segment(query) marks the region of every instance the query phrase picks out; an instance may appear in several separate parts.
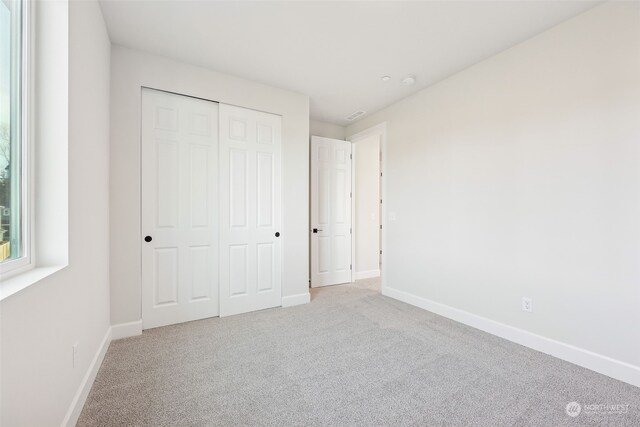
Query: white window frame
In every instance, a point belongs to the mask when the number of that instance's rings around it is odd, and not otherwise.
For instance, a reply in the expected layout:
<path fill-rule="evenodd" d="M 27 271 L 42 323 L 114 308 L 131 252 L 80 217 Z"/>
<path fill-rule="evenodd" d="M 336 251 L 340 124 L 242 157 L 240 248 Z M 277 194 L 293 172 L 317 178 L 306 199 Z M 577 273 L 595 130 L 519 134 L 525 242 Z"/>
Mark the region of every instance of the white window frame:
<path fill-rule="evenodd" d="M 30 7 L 23 16 L 27 21 L 24 59 L 28 65 L 23 70 L 27 78 L 25 109 L 25 141 L 22 147 L 26 150 L 24 175 L 27 194 L 23 199 L 27 209 L 23 214 L 28 234 L 23 243 L 28 246 L 29 257 L 25 264 L 5 274 L 0 274 L 0 301 L 5 299 L 67 267 L 69 263 L 69 183 L 68 179 L 69 163 L 69 7 L 67 0 L 38 2 L 23 0 Z"/>
<path fill-rule="evenodd" d="M 32 49 L 31 2 L 22 0 L 21 4 L 22 10 L 21 18 L 22 24 L 21 33 L 21 89 L 20 112 L 20 125 L 21 129 L 20 140 L 20 158 L 21 164 L 20 175 L 20 190 L 21 194 L 20 201 L 21 231 L 20 242 L 22 257 L 0 263 L 0 281 L 12 276 L 26 271 L 34 267 L 33 256 L 33 213 L 31 208 L 33 204 L 32 169 L 31 142 L 32 138 L 31 113 L 33 102 L 31 89 L 33 85 L 31 69 Z"/>

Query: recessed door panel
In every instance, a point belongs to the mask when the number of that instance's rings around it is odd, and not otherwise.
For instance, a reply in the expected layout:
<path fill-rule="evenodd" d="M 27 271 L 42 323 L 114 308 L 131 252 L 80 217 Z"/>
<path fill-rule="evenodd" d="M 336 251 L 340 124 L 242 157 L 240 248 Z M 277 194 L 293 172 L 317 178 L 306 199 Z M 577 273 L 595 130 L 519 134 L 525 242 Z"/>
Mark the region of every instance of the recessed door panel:
<path fill-rule="evenodd" d="M 343 225 L 350 220 L 350 211 L 349 214 L 349 218 L 347 218 L 347 205 L 350 205 L 350 199 L 348 198 L 346 183 L 347 179 L 345 170 L 334 170 L 335 178 L 335 182 L 333 203 L 334 209 L 334 223 Z"/>
<path fill-rule="evenodd" d="M 212 293 L 212 285 L 210 268 L 211 264 L 211 248 L 208 246 L 189 247 L 191 264 L 191 290 L 190 301 L 196 301 L 210 298 Z"/>
<path fill-rule="evenodd" d="M 155 273 L 153 278 L 154 282 L 154 297 L 156 307 L 164 305 L 173 304 L 177 304 L 178 272 L 178 252 L 177 248 L 159 248 L 154 251 L 154 266 Z"/>
<path fill-rule="evenodd" d="M 274 243 L 263 243 L 257 245 L 257 288 L 258 292 L 261 292 L 273 290 L 274 280 Z"/>
<path fill-rule="evenodd" d="M 320 164 L 325 164 L 331 161 L 330 154 L 331 147 L 327 144 L 328 145 L 320 145 L 316 147 L 315 146 L 317 160 L 320 166 Z"/>
<path fill-rule="evenodd" d="M 228 137 L 235 141 L 241 141 L 243 142 L 247 140 L 247 119 L 235 118 L 231 117 L 233 118 L 228 118 L 229 128 L 229 132 Z"/>
<path fill-rule="evenodd" d="M 349 270 L 350 257 L 347 255 L 351 248 L 347 246 L 348 240 L 347 236 L 343 235 L 337 235 L 333 237 L 332 257 L 333 265 L 336 272 L 344 272 Z"/>
<path fill-rule="evenodd" d="M 209 160 L 211 147 L 192 144 L 190 147 L 190 185 L 189 189 L 190 203 L 190 212 L 191 226 L 196 228 L 199 227 L 207 227 L 210 221 L 209 202 L 208 198 L 209 186 L 212 180 L 210 173 Z"/>
<path fill-rule="evenodd" d="M 260 144 L 265 144 L 269 145 L 273 144 L 273 127 L 268 124 L 257 123 L 257 142 Z"/>
<path fill-rule="evenodd" d="M 229 282 L 230 296 L 234 297 L 247 294 L 248 264 L 247 249 L 247 245 L 234 245 L 229 247 Z"/>
<path fill-rule="evenodd" d="M 230 201 L 229 205 L 230 209 L 231 227 L 238 228 L 246 228 L 248 216 L 247 207 L 248 184 L 247 179 L 247 162 L 248 154 L 246 150 L 230 149 L 229 152 L 230 179 L 229 186 Z"/>
<path fill-rule="evenodd" d="M 189 129 L 192 134 L 206 136 L 211 136 L 211 117 L 207 114 L 203 114 L 195 113 L 190 115 L 190 129 Z"/>
<path fill-rule="evenodd" d="M 176 131 L 178 128 L 178 112 L 175 107 L 163 106 L 155 106 L 155 129 L 161 130 Z"/>
<path fill-rule="evenodd" d="M 178 215 L 178 144 L 178 142 L 159 139 L 155 141 L 156 149 L 155 155 L 157 160 L 156 171 L 157 192 L 156 196 L 157 204 L 156 209 L 157 223 L 157 227 L 161 228 L 164 227 L 173 228 L 177 227 Z"/>
<path fill-rule="evenodd" d="M 318 261 L 318 273 L 323 274 L 329 273 L 332 265 L 331 256 L 332 252 L 331 245 L 331 238 L 328 236 L 318 236 L 318 247 L 317 251 Z"/>
<path fill-rule="evenodd" d="M 317 171 L 317 186 L 316 188 L 318 200 L 315 208 L 317 212 L 317 225 L 322 226 L 328 224 L 330 219 L 329 212 L 331 206 L 330 201 L 331 191 L 330 187 L 331 183 L 331 171 L 327 168 L 321 168 Z"/>
<path fill-rule="evenodd" d="M 274 191 L 273 184 L 273 153 L 257 152 L 257 187 L 258 191 L 257 198 L 257 227 L 273 227 L 273 207 L 274 209 L 273 198 Z"/>

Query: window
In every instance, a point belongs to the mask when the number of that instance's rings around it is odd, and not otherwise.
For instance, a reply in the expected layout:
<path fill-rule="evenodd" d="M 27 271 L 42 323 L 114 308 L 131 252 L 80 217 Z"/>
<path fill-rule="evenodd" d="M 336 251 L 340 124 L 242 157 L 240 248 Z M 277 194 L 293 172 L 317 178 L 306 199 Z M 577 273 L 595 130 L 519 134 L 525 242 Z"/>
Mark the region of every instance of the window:
<path fill-rule="evenodd" d="M 29 264 L 27 225 L 26 165 L 25 96 L 26 68 L 25 64 L 26 28 L 24 17 L 27 13 L 24 9 L 27 3 L 19 0 L 0 0 L 0 272 L 5 272 Z"/>

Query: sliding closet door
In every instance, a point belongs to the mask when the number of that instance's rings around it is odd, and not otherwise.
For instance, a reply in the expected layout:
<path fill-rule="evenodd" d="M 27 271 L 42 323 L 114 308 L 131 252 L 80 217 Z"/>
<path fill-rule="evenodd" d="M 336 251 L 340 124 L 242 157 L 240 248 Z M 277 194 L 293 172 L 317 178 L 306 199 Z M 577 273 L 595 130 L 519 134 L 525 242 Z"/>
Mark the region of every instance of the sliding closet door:
<path fill-rule="evenodd" d="M 281 240 L 287 236 L 281 236 L 281 117 L 274 115 L 228 105 L 220 104 L 220 205 L 220 315 L 225 316 L 273 307 L 281 305 Z"/>
<path fill-rule="evenodd" d="M 218 255 L 218 104 L 211 102 L 149 89 L 142 89 L 142 189 L 142 313 L 144 329 L 219 315 Z"/>

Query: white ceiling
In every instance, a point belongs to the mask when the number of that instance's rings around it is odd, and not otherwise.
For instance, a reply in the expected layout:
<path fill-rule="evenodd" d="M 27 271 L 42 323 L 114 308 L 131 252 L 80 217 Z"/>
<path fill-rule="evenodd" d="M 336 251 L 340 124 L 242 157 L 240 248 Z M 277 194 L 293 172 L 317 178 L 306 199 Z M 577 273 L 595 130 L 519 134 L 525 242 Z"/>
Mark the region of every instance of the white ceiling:
<path fill-rule="evenodd" d="M 311 100 L 311 114 L 314 119 L 344 125 L 348 123 L 344 118 L 358 109 L 371 113 L 484 59 L 531 37 L 598 4 L 599 1 L 389 1 L 384 2 L 362 1 L 162 1 L 100 0 L 112 43 L 159 54 L 219 71 L 309 95 Z M 408 74 L 417 75 L 417 83 L 409 87 L 401 86 L 399 81 Z M 383 74 L 393 78 L 384 84 L 380 79 Z"/>

